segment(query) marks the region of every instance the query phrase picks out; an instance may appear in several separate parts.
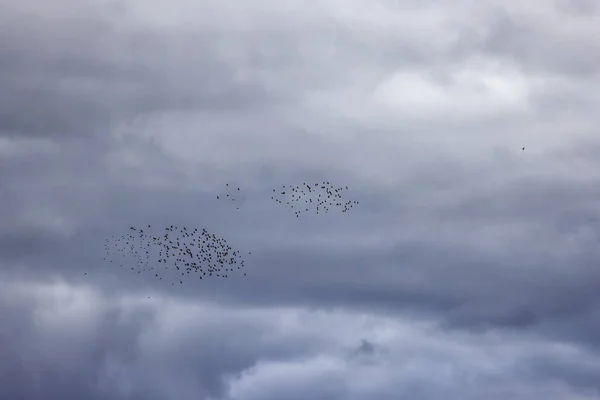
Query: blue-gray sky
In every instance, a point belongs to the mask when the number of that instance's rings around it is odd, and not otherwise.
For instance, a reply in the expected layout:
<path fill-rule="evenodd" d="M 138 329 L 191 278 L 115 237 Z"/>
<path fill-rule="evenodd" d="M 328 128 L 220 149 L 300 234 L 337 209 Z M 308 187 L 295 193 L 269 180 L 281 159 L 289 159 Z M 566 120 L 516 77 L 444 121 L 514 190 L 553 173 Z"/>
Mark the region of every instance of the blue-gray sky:
<path fill-rule="evenodd" d="M 600 117 L 600 10 L 595 1 L 391 1 L 387 0 L 185 1 L 0 0 L 0 399 L 271 400 L 597 399 L 600 395 L 600 202 Z M 177 287 L 107 265 L 102 259 L 105 236 L 125 234 L 129 226 L 175 224 L 210 230 L 251 256 L 246 259 L 248 276 L 208 281 L 188 281 Z M 348 212 L 299 218 L 268 199 L 271 188 L 307 180 L 349 185 L 348 195 L 362 203 Z M 240 211 L 214 199 L 227 181 L 240 185 L 248 196 Z"/>

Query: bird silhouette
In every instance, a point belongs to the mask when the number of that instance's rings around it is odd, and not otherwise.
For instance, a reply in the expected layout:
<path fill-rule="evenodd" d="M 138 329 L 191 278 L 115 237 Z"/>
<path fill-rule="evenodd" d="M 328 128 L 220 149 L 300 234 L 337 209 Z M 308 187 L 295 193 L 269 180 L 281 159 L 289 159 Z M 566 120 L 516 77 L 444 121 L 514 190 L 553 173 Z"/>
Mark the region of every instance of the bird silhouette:
<path fill-rule="evenodd" d="M 241 206 L 242 207 L 246 200 L 246 193 L 240 189 L 240 187 L 235 186 L 230 186 L 229 183 L 226 183 L 224 188 L 216 195 L 217 200 L 223 201 L 233 205 L 239 210 Z"/>
<path fill-rule="evenodd" d="M 179 284 L 183 284 L 183 277 L 190 277 L 195 276 L 200 279 L 204 279 L 208 277 L 227 278 L 233 273 L 244 268 L 245 262 L 240 251 L 232 248 L 224 238 L 219 237 L 205 229 L 190 228 L 171 225 L 158 233 L 151 234 L 135 227 L 130 227 L 130 232 L 120 236 L 113 236 L 105 240 L 105 260 L 138 274 L 147 273 L 161 280 L 171 270 L 179 275 Z"/>
<path fill-rule="evenodd" d="M 344 200 L 342 194 L 349 186 L 340 187 L 336 187 L 326 180 L 322 182 L 313 184 L 305 182 L 295 186 L 287 186 L 283 185 L 280 190 L 272 189 L 271 199 L 280 204 L 288 206 L 293 209 L 296 217 L 298 217 L 304 212 L 313 212 L 316 214 L 322 214 L 327 213 L 334 208 L 338 208 L 343 212 L 347 212 L 355 205 L 360 203 L 358 201 L 348 200 Z"/>

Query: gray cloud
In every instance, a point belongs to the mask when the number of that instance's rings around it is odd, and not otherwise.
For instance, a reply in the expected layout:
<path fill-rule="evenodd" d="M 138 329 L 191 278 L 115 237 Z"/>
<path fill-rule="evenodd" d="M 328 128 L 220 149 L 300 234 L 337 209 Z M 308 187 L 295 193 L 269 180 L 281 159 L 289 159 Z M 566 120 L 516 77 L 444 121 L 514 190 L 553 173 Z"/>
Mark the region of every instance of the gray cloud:
<path fill-rule="evenodd" d="M 122 26 L 104 11 L 94 15 L 81 12 L 72 12 L 58 19 L 44 16 L 44 10 L 35 18 L 36 29 L 27 29 L 32 17 L 21 10 L 3 6 L 8 9 L 3 18 L 7 23 L 3 25 L 3 39 L 0 43 L 2 79 L 0 83 L 3 94 L 0 106 L 0 131 L 11 137 L 30 135 L 38 137 L 57 136 L 106 136 L 114 121 L 124 117 L 172 109 L 236 112 L 255 109 L 266 102 L 285 100 L 278 97 L 273 98 L 257 83 L 237 82 L 235 67 L 219 59 L 209 34 L 202 38 L 182 32 L 171 33 L 144 29 L 136 31 Z"/>
<path fill-rule="evenodd" d="M 144 296 L 108 297 L 82 286 L 76 287 L 57 282 L 43 285 L 17 283 L 3 292 L 3 301 L 10 299 L 2 314 L 19 325 L 3 325 L 3 334 L 7 328 L 20 333 L 20 341 L 0 341 L 2 354 L 22 367 L 4 375 L 4 393 L 29 398 L 38 398 L 41 392 L 73 398 L 82 395 L 92 398 L 162 398 L 173 394 L 185 399 L 200 395 L 216 399 L 301 398 L 303 387 L 314 396 L 336 399 L 348 396 L 390 398 L 397 394 L 442 398 L 444 393 L 474 399 L 483 392 L 497 399 L 510 392 L 518 399 L 532 395 L 526 379 L 532 379 L 538 392 L 557 399 L 567 393 L 559 382 L 566 377 L 582 397 L 595 386 L 590 377 L 598 362 L 573 348 L 522 336 L 479 334 L 473 336 L 448 334 L 416 321 L 350 312 L 329 311 L 311 312 L 296 308 L 227 308 L 200 302 L 174 302 L 162 297 L 148 299 Z M 361 335 L 377 342 L 378 351 L 370 354 L 370 362 L 348 359 Z M 582 364 L 572 364 L 577 358 Z"/>
<path fill-rule="evenodd" d="M 0 4 L 0 275 L 8 288 L 0 298 L 0 355 L 6 361 L 0 368 L 0 398 L 199 399 L 216 400 L 285 399 L 456 398 L 594 398 L 600 331 L 597 259 L 598 171 L 596 44 L 598 14 L 588 2 L 562 1 L 551 3 L 459 2 L 451 9 L 435 2 L 326 2 L 311 8 L 300 2 L 255 2 L 250 9 L 206 1 L 159 6 L 153 2 L 95 3 L 60 0 L 50 6 L 33 0 Z M 102 262 L 104 238 L 150 222 L 157 230 L 171 223 L 209 229 L 252 256 L 247 258 L 249 276 L 209 282 L 189 281 L 176 288 L 149 277 L 126 273 Z M 349 186 L 361 206 L 348 213 L 298 219 L 268 200 L 270 189 L 279 185 L 324 179 Z M 226 207 L 215 199 L 226 181 L 242 186 L 248 196 L 241 210 Z"/>

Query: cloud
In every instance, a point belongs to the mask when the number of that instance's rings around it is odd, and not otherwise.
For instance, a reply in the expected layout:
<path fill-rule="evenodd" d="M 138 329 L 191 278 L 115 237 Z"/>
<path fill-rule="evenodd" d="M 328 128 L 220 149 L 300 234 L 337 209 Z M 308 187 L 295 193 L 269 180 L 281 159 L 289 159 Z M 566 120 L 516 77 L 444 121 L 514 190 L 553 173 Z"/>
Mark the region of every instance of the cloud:
<path fill-rule="evenodd" d="M 477 398 L 483 391 L 493 398 L 500 398 L 510 391 L 515 398 L 528 398 L 534 390 L 557 399 L 569 393 L 585 398 L 586 391 L 599 389 L 590 375 L 599 366 L 596 359 L 571 346 L 540 340 L 534 336 L 521 336 L 504 333 L 473 334 L 444 332 L 427 322 L 347 311 L 306 310 L 295 307 L 225 307 L 197 301 L 174 301 L 151 292 L 124 297 L 110 296 L 87 285 L 72 285 L 60 281 L 41 285 L 17 282 L 3 288 L 4 317 L 13 321 L 12 315 L 20 315 L 18 324 L 3 324 L 3 335 L 20 332 L 20 341 L 2 342 L 2 353 L 20 365 L 19 380 L 5 380 L 1 390 L 6 394 L 36 398 L 42 389 L 46 395 L 61 395 L 67 398 L 83 395 L 93 398 L 162 398 L 174 396 L 185 399 L 200 395 L 213 399 L 304 398 L 308 395 L 324 398 L 393 398 L 399 394 L 437 400 L 448 394 L 462 398 Z M 374 342 L 379 349 L 369 364 L 348 357 L 362 341 Z M 569 369 L 569 387 L 561 383 L 560 367 Z"/>
<path fill-rule="evenodd" d="M 106 398 L 244 400 L 278 398 L 425 398 L 588 398 L 594 394 L 600 331 L 597 260 L 598 83 L 595 56 L 599 13 L 586 1 L 559 1 L 542 3 L 458 2 L 450 8 L 438 2 L 328 1 L 318 3 L 257 1 L 251 7 L 214 1 L 53 2 L 0 0 L 0 275 L 7 288 L 1 298 L 0 350 L 9 367 L 0 373 L 2 397 Z M 248 276 L 209 282 L 187 281 L 178 288 L 103 263 L 104 238 L 125 233 L 129 225 L 161 228 L 174 223 L 212 231 L 247 252 Z M 272 187 L 322 179 L 349 186 L 349 197 L 362 203 L 347 213 L 299 218 L 268 200 Z M 245 202 L 239 211 L 216 200 L 226 181 L 244 189 Z"/>

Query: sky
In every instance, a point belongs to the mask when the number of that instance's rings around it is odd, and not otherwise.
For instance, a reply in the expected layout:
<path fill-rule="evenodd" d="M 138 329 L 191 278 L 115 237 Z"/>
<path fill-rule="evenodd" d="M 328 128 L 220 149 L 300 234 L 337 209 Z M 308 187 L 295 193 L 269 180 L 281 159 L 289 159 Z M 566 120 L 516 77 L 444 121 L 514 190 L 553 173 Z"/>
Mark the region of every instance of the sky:
<path fill-rule="evenodd" d="M 178 400 L 462 400 L 599 399 L 600 387 L 600 141 L 596 133 L 600 120 L 600 6 L 593 0 L 522 1 L 262 0 L 127 0 L 0 0 L 0 399 Z M 159 227 L 175 224 L 211 231 L 246 253 L 246 276 L 187 282 L 178 286 L 116 268 L 103 260 L 105 238 L 148 224 Z M 296 216 L 268 198 L 272 188 L 315 180 L 349 186 L 348 197 L 361 203 L 349 212 Z M 247 199 L 239 210 L 215 199 L 227 181 L 242 188 Z"/>

